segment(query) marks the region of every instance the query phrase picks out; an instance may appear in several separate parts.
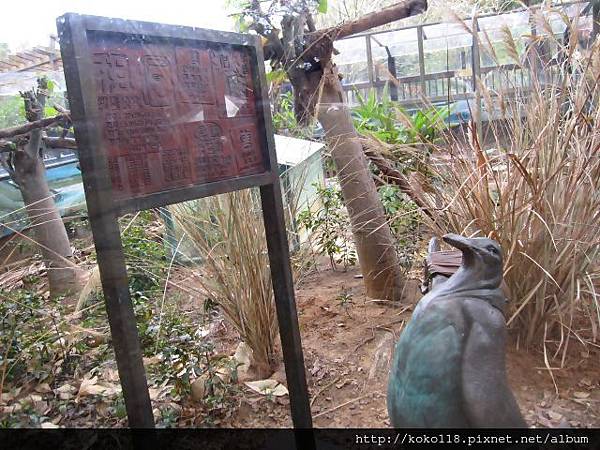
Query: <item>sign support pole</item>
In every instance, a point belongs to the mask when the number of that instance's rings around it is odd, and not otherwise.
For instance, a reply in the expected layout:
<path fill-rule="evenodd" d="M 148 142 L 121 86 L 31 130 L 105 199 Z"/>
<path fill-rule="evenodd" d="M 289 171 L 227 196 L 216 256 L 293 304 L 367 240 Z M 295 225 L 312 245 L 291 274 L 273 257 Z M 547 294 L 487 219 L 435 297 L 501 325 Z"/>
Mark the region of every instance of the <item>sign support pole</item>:
<path fill-rule="evenodd" d="M 89 219 L 93 232 L 105 302 L 114 350 L 129 422 L 130 428 L 154 428 L 154 421 L 143 360 L 132 301 L 130 296 L 126 268 L 119 227 L 116 217 L 111 214 L 92 215 L 91 210 Z"/>
<path fill-rule="evenodd" d="M 281 189 L 278 178 L 274 183 L 260 187 L 261 199 L 275 301 L 289 393 L 292 419 L 295 428 L 312 428 L 312 420 L 305 374 L 304 362 L 293 286 L 293 282 L 289 259 L 289 254 L 285 223 L 283 215 Z"/>

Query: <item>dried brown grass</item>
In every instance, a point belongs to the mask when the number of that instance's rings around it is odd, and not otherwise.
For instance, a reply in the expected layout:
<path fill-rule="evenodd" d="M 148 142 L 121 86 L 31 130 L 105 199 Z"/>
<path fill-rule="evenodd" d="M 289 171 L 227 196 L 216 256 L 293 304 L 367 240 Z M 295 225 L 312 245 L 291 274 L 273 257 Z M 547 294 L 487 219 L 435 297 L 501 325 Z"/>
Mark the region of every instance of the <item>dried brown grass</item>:
<path fill-rule="evenodd" d="M 563 49 L 564 62 L 552 68 L 546 66 L 532 79 L 532 91 L 510 96 L 479 85 L 487 111 L 498 111 L 502 118 L 490 124 L 491 144 L 486 149 L 479 143 L 473 125 L 467 139 L 451 138 L 437 150 L 438 162 L 434 167 L 435 177 L 423 195 L 429 208 L 436 211 L 433 229 L 440 234 L 452 231 L 472 235 L 488 235 L 499 241 L 505 253 L 505 279 L 511 293 L 508 322 L 526 345 L 553 340 L 555 358 L 560 355 L 564 365 L 570 338 L 575 338 L 585 345 L 597 345 L 600 327 L 600 110 L 599 106 L 600 40 L 589 50 L 575 49 L 576 38 L 570 38 L 571 46 L 564 46 L 550 35 Z"/>
<path fill-rule="evenodd" d="M 251 190 L 244 190 L 177 205 L 173 209 L 175 218 L 203 258 L 202 273 L 198 278 L 207 295 L 219 305 L 229 323 L 231 323 L 252 351 L 253 367 L 259 378 L 268 377 L 276 368 L 278 361 L 275 346 L 278 333 L 270 269 L 262 218 L 257 200 Z"/>

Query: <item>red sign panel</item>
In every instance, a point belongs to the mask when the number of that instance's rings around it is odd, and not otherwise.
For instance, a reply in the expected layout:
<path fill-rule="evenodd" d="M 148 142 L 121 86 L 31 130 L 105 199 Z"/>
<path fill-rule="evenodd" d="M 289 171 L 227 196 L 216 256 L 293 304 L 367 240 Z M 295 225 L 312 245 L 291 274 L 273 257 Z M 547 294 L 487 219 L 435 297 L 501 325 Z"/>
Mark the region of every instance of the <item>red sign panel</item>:
<path fill-rule="evenodd" d="M 201 44 L 145 43 L 141 39 L 128 41 L 91 33 L 89 40 L 102 132 L 102 146 L 105 150 L 115 199 L 122 200 L 177 188 L 267 172 L 267 166 L 259 136 L 252 66 L 247 48 L 218 44 Z"/>

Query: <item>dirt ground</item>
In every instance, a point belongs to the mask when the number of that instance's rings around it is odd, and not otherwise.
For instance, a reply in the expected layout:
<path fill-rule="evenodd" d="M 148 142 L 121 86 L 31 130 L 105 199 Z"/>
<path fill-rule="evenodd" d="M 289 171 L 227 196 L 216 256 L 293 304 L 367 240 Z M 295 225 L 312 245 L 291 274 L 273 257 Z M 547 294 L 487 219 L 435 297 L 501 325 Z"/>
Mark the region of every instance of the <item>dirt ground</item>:
<path fill-rule="evenodd" d="M 404 302 L 398 305 L 388 302 L 376 302 L 366 298 L 358 269 L 353 269 L 346 272 L 335 272 L 323 265 L 320 271 L 308 276 L 297 288 L 297 302 L 314 424 L 318 427 L 389 427 L 385 397 L 389 367 L 394 345 L 405 323 L 409 320 L 414 303 L 421 297 L 416 280 L 410 280 L 406 289 Z M 511 341 L 507 347 L 509 380 L 527 422 L 533 427 L 600 427 L 600 352 L 598 347 L 583 347 L 574 341 L 570 343 L 569 357 L 563 369 L 559 368 L 560 358 L 550 361 L 556 385 L 552 381 L 540 350 L 516 350 L 516 343 Z M 270 399 L 252 394 L 243 396 L 238 411 L 218 426 L 237 427 L 282 427 L 291 426 L 288 397 Z M 224 326 L 219 338 L 223 351 L 233 353 L 238 339 Z"/>
<path fill-rule="evenodd" d="M 318 427 L 389 427 L 385 398 L 389 368 L 394 345 L 421 295 L 418 288 L 418 272 L 410 276 L 402 303 L 374 301 L 366 298 L 359 268 L 343 271 L 332 271 L 327 262 L 323 260 L 317 271 L 309 275 L 296 285 L 296 297 L 314 425 Z M 600 345 L 589 343 L 585 346 L 572 337 L 563 369 L 559 366 L 562 357 L 552 358 L 556 343 L 548 342 L 548 365 L 544 360 L 543 349 L 518 349 L 514 338 L 507 344 L 507 355 L 509 380 L 527 422 L 533 427 L 600 427 Z M 270 397 L 258 394 L 240 384 L 231 411 L 209 425 L 219 427 L 291 427 L 288 396 Z M 177 285 L 186 287 L 180 306 L 182 312 L 197 317 L 203 309 L 204 296 L 199 295 L 188 268 L 180 267 L 174 271 L 172 281 Z M 215 341 L 215 352 L 231 356 L 240 342 L 239 335 L 218 314 L 211 324 L 211 339 Z M 86 404 L 72 405 L 72 416 L 59 418 L 60 426 L 88 426 L 105 403 L 90 399 Z M 202 405 L 187 398 L 177 400 L 180 415 L 174 426 L 181 427 L 206 426 Z M 126 426 L 124 415 L 118 419 L 111 416 L 95 423 L 104 426 Z M 110 382 L 119 383 L 114 360 L 108 360 L 105 369 L 117 377 Z M 272 377 L 285 383 L 285 374 L 281 370 Z M 182 289 L 174 287 L 167 295 L 182 295 Z M 44 410 L 49 408 L 46 403 L 41 402 Z M 160 401 L 172 404 L 168 398 Z M 551 367 L 554 381 L 547 366 Z"/>

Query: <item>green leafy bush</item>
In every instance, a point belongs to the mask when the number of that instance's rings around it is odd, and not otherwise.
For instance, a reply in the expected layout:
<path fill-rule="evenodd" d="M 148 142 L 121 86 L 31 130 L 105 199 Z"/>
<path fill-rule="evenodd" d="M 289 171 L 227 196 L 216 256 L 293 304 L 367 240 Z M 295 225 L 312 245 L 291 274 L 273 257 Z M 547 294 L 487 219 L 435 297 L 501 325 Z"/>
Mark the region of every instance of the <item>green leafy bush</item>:
<path fill-rule="evenodd" d="M 388 144 L 434 143 L 439 137 L 441 132 L 445 126 L 445 120 L 449 114 L 449 108 L 437 108 L 433 107 L 410 114 L 389 98 L 385 88 L 380 100 L 378 99 L 375 90 L 370 91 L 366 99 L 356 90 L 356 96 L 360 104 L 352 110 L 352 114 L 356 128 L 360 133 L 370 135 Z"/>
<path fill-rule="evenodd" d="M 149 232 L 149 228 L 155 220 L 152 211 L 142 211 L 126 228 L 122 234 L 123 247 L 126 258 L 130 289 L 131 293 L 152 291 L 161 286 L 161 280 L 164 280 L 167 264 L 164 245 L 160 236 L 153 238 Z M 126 224 L 131 220 L 126 217 L 122 219 L 122 223 Z"/>
<path fill-rule="evenodd" d="M 356 251 L 348 235 L 350 228 L 350 221 L 344 205 L 341 190 L 335 186 L 324 187 L 316 185 L 318 202 L 320 206 L 315 213 L 307 208 L 299 214 L 299 222 L 304 228 L 315 236 L 318 253 L 327 255 L 330 259 L 331 267 L 335 270 L 337 264 L 342 264 L 344 269 L 355 264 L 357 260 Z"/>

